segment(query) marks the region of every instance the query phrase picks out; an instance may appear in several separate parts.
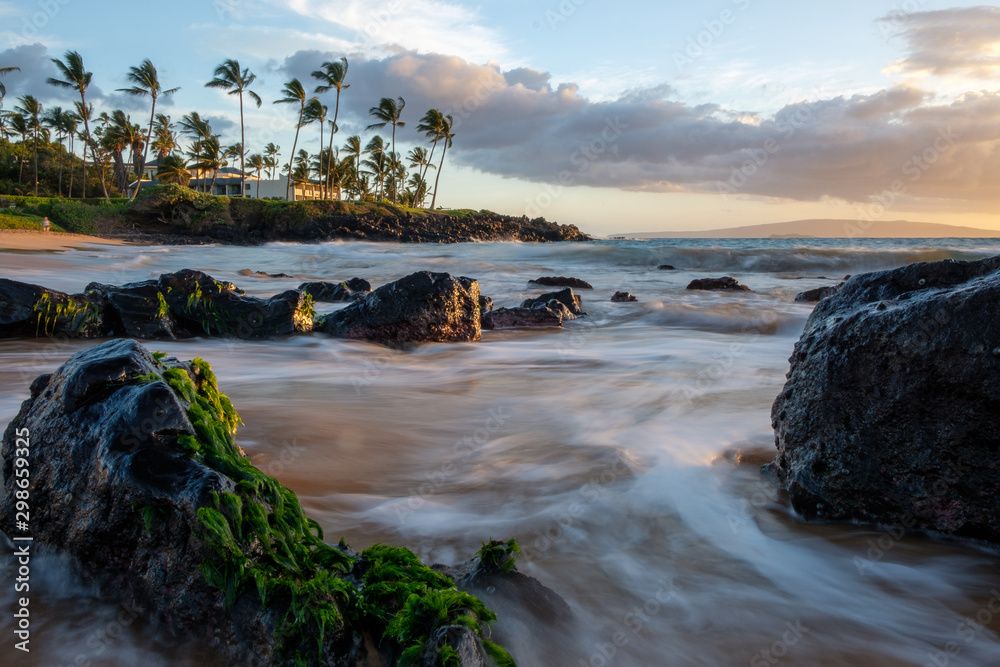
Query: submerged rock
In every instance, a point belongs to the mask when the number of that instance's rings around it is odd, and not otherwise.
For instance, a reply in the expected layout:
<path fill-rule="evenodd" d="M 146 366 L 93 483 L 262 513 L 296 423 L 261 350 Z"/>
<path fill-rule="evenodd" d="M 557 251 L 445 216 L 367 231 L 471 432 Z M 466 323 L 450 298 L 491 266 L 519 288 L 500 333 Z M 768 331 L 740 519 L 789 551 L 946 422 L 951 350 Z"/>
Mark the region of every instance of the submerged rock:
<path fill-rule="evenodd" d="M 673 266 L 668 264 L 658 265 L 658 270 L 671 271 L 673 271 L 677 269 Z"/>
<path fill-rule="evenodd" d="M 218 281 L 199 271 L 184 270 L 171 274 L 160 275 L 159 288 L 167 304 L 180 324 L 199 334 L 247 339 L 270 338 L 312 329 L 315 313 L 310 299 L 297 290 L 289 290 L 266 300 L 248 296 L 232 283 Z"/>
<path fill-rule="evenodd" d="M 483 317 L 482 328 L 490 330 L 513 328 L 546 327 L 561 327 L 564 318 L 563 313 L 548 307 L 528 308 L 518 307 L 520 308 L 500 308 L 487 313 Z M 560 307 L 565 308 L 562 304 L 557 303 Z"/>
<path fill-rule="evenodd" d="M 183 363 L 153 355 L 133 340 L 113 340 L 77 354 L 52 374 L 40 376 L 2 438 L 3 487 L 0 499 L 0 527 L 9 538 L 26 535 L 16 522 L 18 492 L 30 492 L 32 544 L 66 553 L 79 563 L 84 576 L 129 606 L 149 610 L 149 620 L 177 636 L 199 642 L 234 665 L 395 665 L 405 651 L 409 657 L 427 657 L 429 645 L 438 659 L 457 654 L 460 667 L 484 664 L 473 657 L 509 658 L 503 650 L 485 639 L 486 627 L 497 618 L 478 598 L 457 589 L 454 580 L 423 565 L 409 549 L 376 545 L 358 554 L 345 545 L 325 545 L 319 525 L 306 517 L 294 493 L 253 467 L 233 438 L 240 420 L 230 401 L 219 392 L 209 364 L 201 360 Z M 29 477 L 15 473 L 30 466 Z"/>
<path fill-rule="evenodd" d="M 539 277 L 529 282 L 545 286 L 558 287 L 567 287 L 581 289 L 593 289 L 592 285 L 580 279 L 571 277 Z"/>
<path fill-rule="evenodd" d="M 795 302 L 818 302 L 823 299 L 833 295 L 837 293 L 844 283 L 833 286 L 826 286 L 802 292 L 795 297 Z"/>
<path fill-rule="evenodd" d="M 283 273 L 272 274 L 260 271 L 255 272 L 249 269 L 243 269 L 238 272 L 241 276 L 260 278 L 292 278 L 295 276 Z"/>
<path fill-rule="evenodd" d="M 616 291 L 614 295 L 610 298 L 612 302 L 638 302 L 638 298 L 634 296 L 628 292 Z"/>
<path fill-rule="evenodd" d="M 769 468 L 789 492 L 793 507 L 807 517 L 874 522 L 1000 541 L 1000 408 L 1000 256 L 980 261 L 924 263 L 854 277 L 835 295 L 818 302 L 793 353 L 787 383 L 773 404 L 772 417 L 778 455 Z"/>
<path fill-rule="evenodd" d="M 688 285 L 686 289 L 691 290 L 725 291 L 753 291 L 748 287 L 741 284 L 733 278 L 727 277 L 718 278 L 698 279 L 694 280 Z"/>
<path fill-rule="evenodd" d="M 568 311 L 571 316 L 566 319 L 571 319 L 576 316 L 581 316 L 586 314 L 582 309 L 582 298 L 574 293 L 570 287 L 557 292 L 547 293 L 540 296 L 528 299 L 522 302 L 521 308 L 552 308 L 559 311 L 558 306 L 554 306 L 551 302 L 554 301 L 563 305 Z"/>
<path fill-rule="evenodd" d="M 339 283 L 323 282 L 311 282 L 303 283 L 297 288 L 302 292 L 310 295 L 315 301 L 331 303 L 351 301 L 362 298 L 368 293 L 373 291 L 370 283 L 366 280 L 357 277 Z"/>
<path fill-rule="evenodd" d="M 364 298 L 336 312 L 321 318 L 316 325 L 316 330 L 336 337 L 370 341 L 391 346 L 399 346 L 416 342 L 478 341 L 481 337 L 480 295 L 478 282 L 472 279 L 425 271 L 416 273 L 379 288 Z"/>

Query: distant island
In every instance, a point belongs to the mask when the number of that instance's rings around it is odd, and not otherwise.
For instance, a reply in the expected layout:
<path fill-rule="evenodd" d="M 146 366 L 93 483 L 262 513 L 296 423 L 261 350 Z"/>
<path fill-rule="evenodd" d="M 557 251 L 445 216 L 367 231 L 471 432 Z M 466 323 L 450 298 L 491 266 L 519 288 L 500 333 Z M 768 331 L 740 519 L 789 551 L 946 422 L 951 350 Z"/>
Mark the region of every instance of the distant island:
<path fill-rule="evenodd" d="M 614 238 L 636 238 L 641 239 L 664 238 L 829 238 L 1000 238 L 1000 230 L 992 230 L 923 222 L 912 222 L 904 220 L 867 222 L 855 220 L 813 219 L 708 230 L 675 232 L 670 231 L 625 233 L 615 234 Z"/>

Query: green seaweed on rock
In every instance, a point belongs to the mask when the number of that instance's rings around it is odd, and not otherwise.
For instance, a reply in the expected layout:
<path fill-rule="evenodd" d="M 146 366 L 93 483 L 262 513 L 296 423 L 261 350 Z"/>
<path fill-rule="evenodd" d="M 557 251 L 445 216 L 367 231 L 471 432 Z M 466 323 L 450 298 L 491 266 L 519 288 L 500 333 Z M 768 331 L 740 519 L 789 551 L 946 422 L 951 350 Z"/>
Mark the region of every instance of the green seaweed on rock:
<path fill-rule="evenodd" d="M 210 505 L 199 508 L 200 535 L 214 555 L 202 563 L 201 572 L 208 584 L 221 592 L 227 610 L 251 588 L 263 604 L 278 602 L 288 608 L 278 624 L 279 650 L 299 664 L 314 664 L 323 655 L 324 644 L 341 624 L 395 641 L 402 647 L 401 665 L 421 653 L 441 627 L 465 626 L 481 637 L 488 653 L 502 666 L 514 664 L 507 652 L 485 640 L 483 624 L 492 624 L 497 618 L 478 598 L 457 589 L 453 580 L 423 564 L 410 549 L 376 544 L 353 558 L 343 538 L 336 547 L 325 544 L 320 526 L 306 516 L 294 493 L 252 465 L 235 442 L 234 435 L 241 421 L 230 400 L 218 390 L 217 379 L 207 362 L 196 358 L 187 369 L 155 356 L 162 378 L 188 404 L 187 413 L 197 435 L 180 436 L 177 441 L 196 460 L 234 481 L 234 490 L 212 493 Z M 457 653 L 446 645 L 438 649 L 437 662 L 446 666 L 457 665 Z M 311 638 L 316 639 L 316 654 L 308 646 Z"/>

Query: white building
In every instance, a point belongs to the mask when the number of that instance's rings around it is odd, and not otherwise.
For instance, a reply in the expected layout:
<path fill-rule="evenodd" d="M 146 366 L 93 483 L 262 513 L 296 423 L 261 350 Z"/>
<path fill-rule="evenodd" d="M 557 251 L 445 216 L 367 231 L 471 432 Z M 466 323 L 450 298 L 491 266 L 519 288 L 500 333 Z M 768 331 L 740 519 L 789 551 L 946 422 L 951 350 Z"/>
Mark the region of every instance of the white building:
<path fill-rule="evenodd" d="M 290 201 L 315 200 L 321 198 L 321 184 L 312 182 L 296 184 L 289 193 L 287 186 L 288 176 L 280 175 L 275 179 L 260 179 L 248 173 L 245 177 L 245 196 L 251 198 L 286 199 L 286 192 Z M 187 186 L 199 192 L 211 187 L 211 194 L 232 197 L 240 197 L 240 170 L 235 168 L 221 168 L 214 176 L 214 185 L 212 171 L 188 167 L 192 177 Z M 159 184 L 156 175 L 160 161 L 156 158 L 145 165 L 141 187 L 147 187 Z M 133 182 L 129 187 L 134 188 L 137 184 Z"/>

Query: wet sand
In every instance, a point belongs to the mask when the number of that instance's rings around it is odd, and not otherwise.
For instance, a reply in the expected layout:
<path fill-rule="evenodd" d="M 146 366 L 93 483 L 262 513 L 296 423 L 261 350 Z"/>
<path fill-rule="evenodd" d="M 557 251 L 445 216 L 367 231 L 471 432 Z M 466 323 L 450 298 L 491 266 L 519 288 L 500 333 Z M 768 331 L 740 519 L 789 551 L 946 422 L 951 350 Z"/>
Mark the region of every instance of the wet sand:
<path fill-rule="evenodd" d="M 30 230 L 22 230 L 0 229 L 0 251 L 9 250 L 31 250 L 42 251 L 65 250 L 82 247 L 86 244 L 125 245 L 124 241 L 113 239 L 105 239 L 87 235 L 58 232 L 46 232 Z"/>

